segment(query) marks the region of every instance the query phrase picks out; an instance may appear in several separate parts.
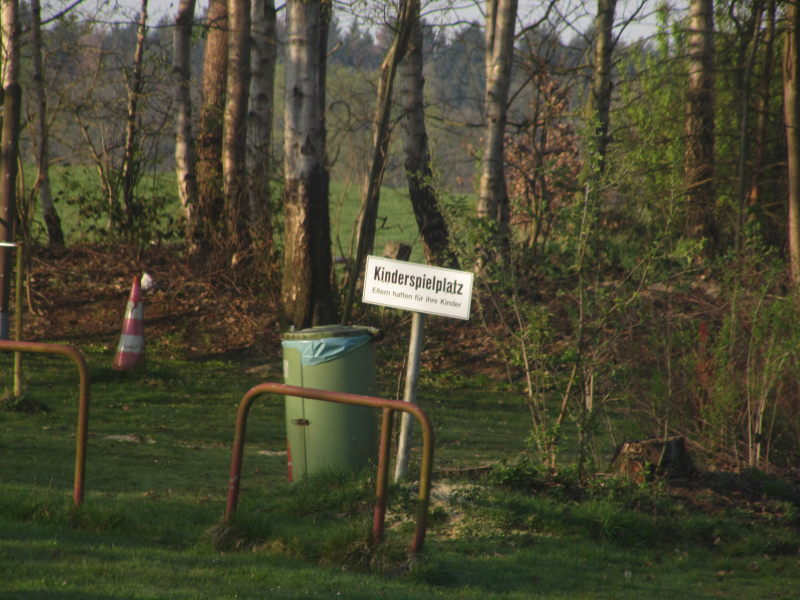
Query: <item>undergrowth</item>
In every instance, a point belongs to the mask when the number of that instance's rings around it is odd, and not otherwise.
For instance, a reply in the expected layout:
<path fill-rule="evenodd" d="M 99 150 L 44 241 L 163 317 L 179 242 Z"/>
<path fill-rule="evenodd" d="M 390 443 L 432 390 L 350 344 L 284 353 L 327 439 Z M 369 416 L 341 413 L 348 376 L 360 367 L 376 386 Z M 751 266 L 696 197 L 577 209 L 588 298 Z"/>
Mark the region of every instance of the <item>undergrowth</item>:
<path fill-rule="evenodd" d="M 466 537 L 505 536 L 525 543 L 533 535 L 579 537 L 627 548 L 671 548 L 698 545 L 726 554 L 761 553 L 767 555 L 792 555 L 800 551 L 800 534 L 795 526 L 799 507 L 796 492 L 789 484 L 763 486 L 763 501 L 751 511 L 738 507 L 722 508 L 711 512 L 692 507 L 671 494 L 669 481 L 664 480 L 636 483 L 622 476 L 597 476 L 579 481 L 575 473 L 563 472 L 556 476 L 545 475 L 526 456 L 494 467 L 483 485 L 470 485 L 453 499 L 465 516 L 458 527 Z"/>

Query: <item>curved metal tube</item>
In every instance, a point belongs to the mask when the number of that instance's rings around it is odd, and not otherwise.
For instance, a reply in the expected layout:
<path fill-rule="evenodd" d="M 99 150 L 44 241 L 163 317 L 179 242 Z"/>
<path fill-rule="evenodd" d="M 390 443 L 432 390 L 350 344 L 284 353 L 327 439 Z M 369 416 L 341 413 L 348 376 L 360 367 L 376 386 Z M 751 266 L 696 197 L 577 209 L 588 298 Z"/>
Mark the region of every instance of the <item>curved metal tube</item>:
<path fill-rule="evenodd" d="M 238 502 L 247 418 L 251 406 L 256 397 L 263 394 L 276 394 L 382 409 L 383 414 L 376 489 L 376 501 L 373 524 L 373 541 L 377 543 L 383 538 L 389 456 L 389 445 L 393 410 L 407 412 L 413 415 L 421 425 L 423 448 L 417 510 L 417 522 L 413 540 L 410 548 L 412 552 L 420 552 L 426 535 L 433 457 L 433 429 L 425 412 L 415 404 L 399 401 L 334 391 L 305 388 L 276 383 L 264 383 L 255 386 L 248 391 L 239 404 L 233 444 L 225 520 L 227 524 L 234 518 Z"/>
<path fill-rule="evenodd" d="M 79 506 L 83 503 L 85 482 L 86 450 L 88 434 L 88 421 L 90 388 L 88 367 L 84 358 L 80 352 L 73 347 L 64 345 L 45 343 L 0 340 L 0 350 L 19 352 L 53 354 L 62 355 L 72 360 L 77 367 L 79 375 L 79 402 L 76 441 L 75 472 L 74 476 L 73 495 L 74 505 Z"/>

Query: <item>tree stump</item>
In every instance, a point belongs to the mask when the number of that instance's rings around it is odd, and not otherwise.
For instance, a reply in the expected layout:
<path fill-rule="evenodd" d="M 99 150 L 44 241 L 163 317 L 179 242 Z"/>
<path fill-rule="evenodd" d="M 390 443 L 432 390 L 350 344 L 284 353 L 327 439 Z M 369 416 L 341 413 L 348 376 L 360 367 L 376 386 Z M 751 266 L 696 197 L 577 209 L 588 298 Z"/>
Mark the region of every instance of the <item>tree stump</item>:
<path fill-rule="evenodd" d="M 686 447 L 685 437 L 680 436 L 665 438 L 653 438 L 642 440 L 625 442 L 619 445 L 611 462 L 611 471 L 623 474 L 638 482 L 648 481 L 658 477 L 691 477 L 695 472 L 695 467 Z"/>

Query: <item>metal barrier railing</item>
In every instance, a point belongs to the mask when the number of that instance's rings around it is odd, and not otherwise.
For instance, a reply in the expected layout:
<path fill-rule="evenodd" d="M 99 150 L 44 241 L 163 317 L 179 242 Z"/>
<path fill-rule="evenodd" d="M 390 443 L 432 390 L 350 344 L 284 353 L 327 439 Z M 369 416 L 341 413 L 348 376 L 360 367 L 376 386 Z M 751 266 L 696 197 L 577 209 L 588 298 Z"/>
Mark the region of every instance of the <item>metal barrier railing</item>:
<path fill-rule="evenodd" d="M 246 425 L 250 407 L 257 396 L 264 394 L 274 394 L 312 399 L 382 409 L 382 419 L 378 461 L 378 470 L 372 535 L 374 544 L 383 540 L 386 508 L 392 422 L 394 411 L 409 412 L 420 422 L 423 444 L 417 508 L 417 521 L 413 540 L 410 548 L 412 552 L 420 552 L 424 543 L 427 526 L 433 456 L 433 431 L 430 421 L 422 409 L 412 403 L 333 391 L 313 389 L 274 383 L 264 383 L 255 386 L 248 391 L 239 404 L 232 453 L 225 522 L 229 524 L 236 514 L 240 485 Z"/>
<path fill-rule="evenodd" d="M 79 376 L 79 400 L 76 442 L 75 471 L 74 476 L 73 495 L 74 505 L 79 506 L 83 503 L 84 495 L 86 456 L 86 451 L 88 432 L 89 393 L 90 388 L 88 368 L 84 358 L 77 350 L 70 346 L 46 343 L 0 340 L 0 351 L 53 354 L 61 355 L 71 359 L 77 365 Z"/>

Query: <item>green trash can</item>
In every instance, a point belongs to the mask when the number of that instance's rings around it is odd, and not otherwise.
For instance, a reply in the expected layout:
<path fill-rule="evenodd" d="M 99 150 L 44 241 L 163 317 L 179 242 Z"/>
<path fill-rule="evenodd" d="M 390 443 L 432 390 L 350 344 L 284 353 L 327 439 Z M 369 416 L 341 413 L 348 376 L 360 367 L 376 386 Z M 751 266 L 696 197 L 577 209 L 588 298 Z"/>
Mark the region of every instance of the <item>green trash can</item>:
<path fill-rule="evenodd" d="M 368 466 L 377 456 L 377 414 L 370 408 L 289 396 L 285 398 L 289 481 L 296 481 L 308 474 L 335 469 L 358 471 Z M 285 384 L 294 386 L 367 395 L 374 395 L 375 379 L 375 342 L 381 333 L 373 328 L 337 325 L 329 325 L 288 332 L 283 337 L 283 363 Z"/>

